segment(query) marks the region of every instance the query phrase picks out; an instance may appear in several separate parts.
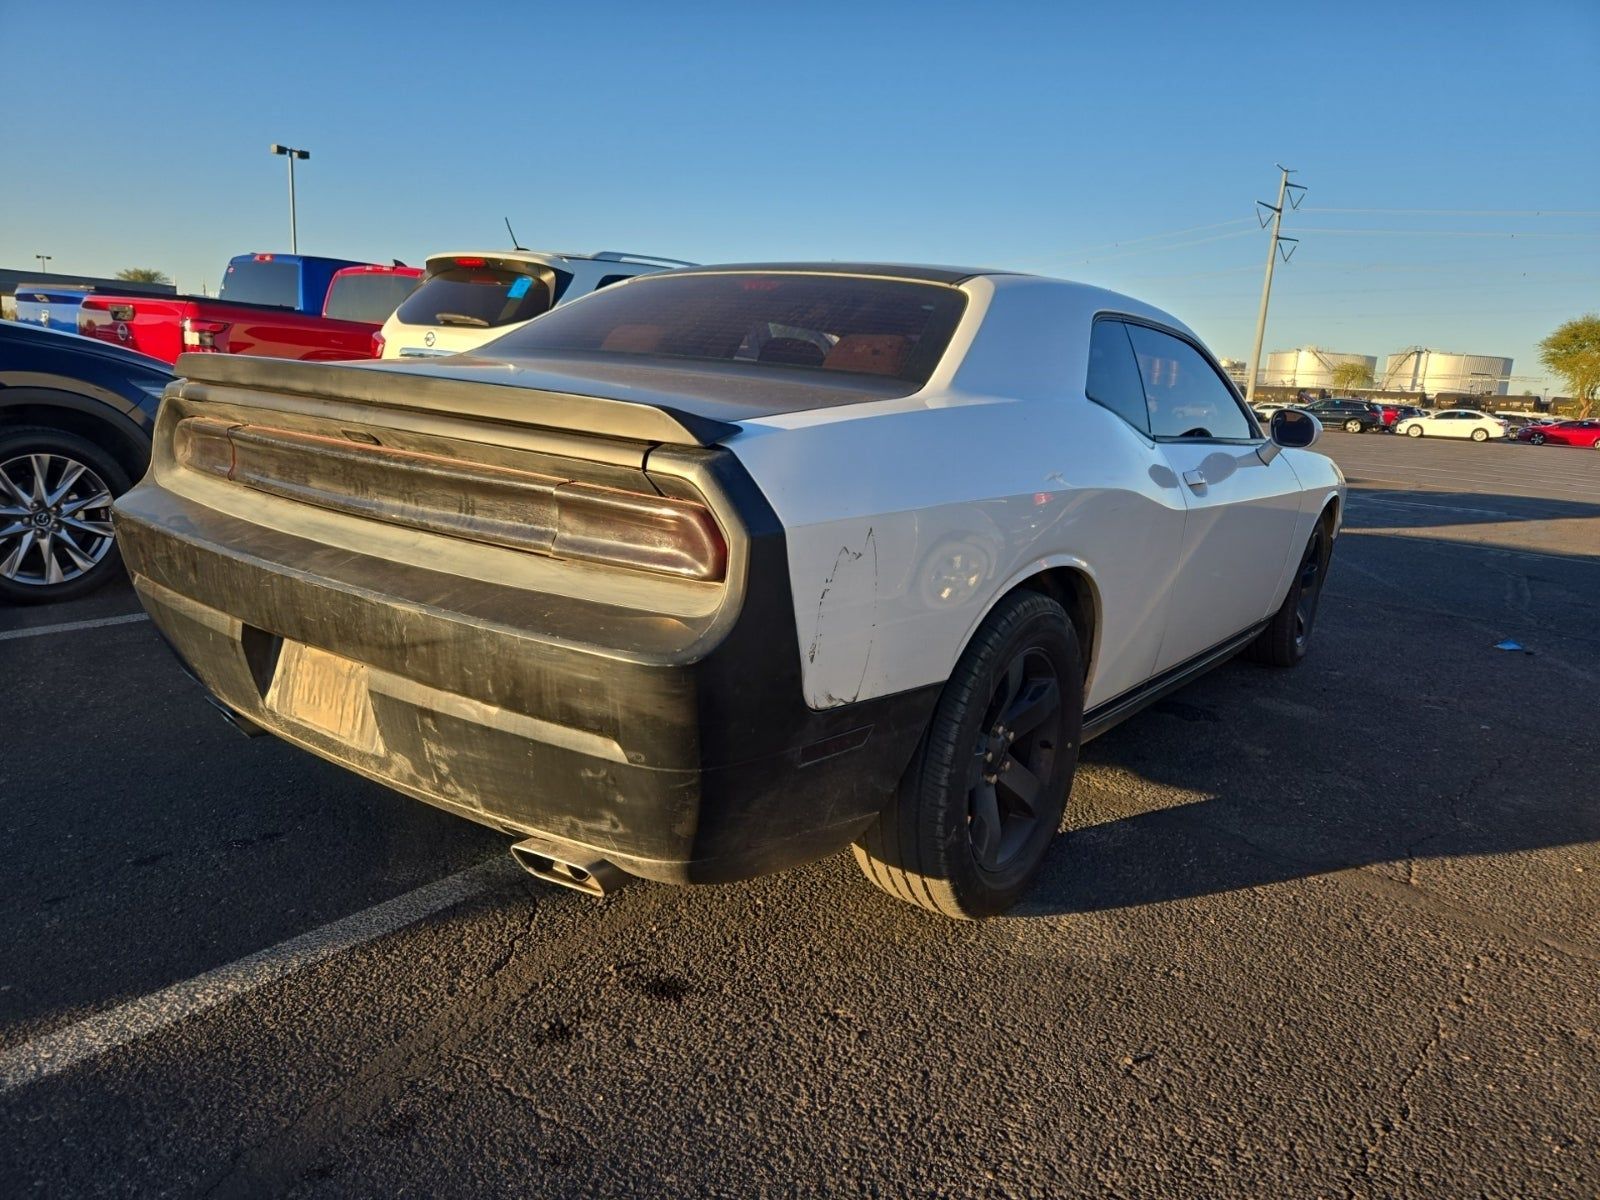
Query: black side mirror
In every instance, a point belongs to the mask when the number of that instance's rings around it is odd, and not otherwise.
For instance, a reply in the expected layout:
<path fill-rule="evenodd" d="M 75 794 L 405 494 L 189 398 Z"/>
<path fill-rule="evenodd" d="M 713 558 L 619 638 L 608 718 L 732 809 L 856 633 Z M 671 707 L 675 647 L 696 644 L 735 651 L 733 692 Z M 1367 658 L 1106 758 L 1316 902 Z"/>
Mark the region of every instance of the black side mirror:
<path fill-rule="evenodd" d="M 1269 427 L 1270 440 L 1279 447 L 1292 448 L 1308 448 L 1320 438 L 1322 430 L 1321 422 L 1311 413 L 1296 409 L 1281 409 L 1273 413 Z"/>

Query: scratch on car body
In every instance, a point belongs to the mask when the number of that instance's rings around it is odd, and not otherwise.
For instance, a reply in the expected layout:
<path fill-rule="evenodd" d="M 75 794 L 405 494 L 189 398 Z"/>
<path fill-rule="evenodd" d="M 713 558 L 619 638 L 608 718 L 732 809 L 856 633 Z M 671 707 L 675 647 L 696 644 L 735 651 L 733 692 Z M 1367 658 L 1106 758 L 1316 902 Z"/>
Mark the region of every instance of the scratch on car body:
<path fill-rule="evenodd" d="M 819 593 L 813 636 L 807 651 L 807 661 L 815 665 L 823 640 L 823 624 L 828 597 L 834 590 L 842 569 L 867 557 L 869 553 L 872 572 L 871 616 L 868 625 L 867 643 L 863 653 L 860 673 L 853 694 L 848 697 L 835 696 L 831 691 L 825 693 L 826 706 L 831 707 L 858 701 L 864 686 L 876 638 L 879 579 L 878 551 L 874 527 L 869 526 L 859 550 L 842 545 Z"/>

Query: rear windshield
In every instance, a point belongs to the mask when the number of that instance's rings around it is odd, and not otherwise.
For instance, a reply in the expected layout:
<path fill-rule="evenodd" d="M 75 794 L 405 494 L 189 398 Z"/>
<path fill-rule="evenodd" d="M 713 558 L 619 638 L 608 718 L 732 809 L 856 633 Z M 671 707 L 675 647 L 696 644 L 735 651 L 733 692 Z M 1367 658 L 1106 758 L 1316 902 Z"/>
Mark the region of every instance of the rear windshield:
<path fill-rule="evenodd" d="M 331 285 L 324 310 L 327 317 L 345 320 L 379 324 L 383 323 L 412 292 L 419 282 L 419 276 L 380 272 L 363 272 L 336 277 Z"/>
<path fill-rule="evenodd" d="M 407 325 L 489 328 L 525 321 L 548 311 L 554 300 L 545 274 L 536 271 L 525 273 L 497 267 L 454 267 L 429 276 L 400 306 L 396 316 Z"/>
<path fill-rule="evenodd" d="M 297 262 L 247 260 L 233 263 L 227 267 L 220 291 L 220 299 L 227 301 L 291 308 L 299 307 L 299 266 Z"/>
<path fill-rule="evenodd" d="M 926 382 L 943 353 L 965 306 L 965 294 L 951 287 L 890 279 L 773 273 L 653 275 L 560 309 L 494 343 L 482 353 L 514 355 L 572 352 L 654 357 L 752 365 L 788 371 L 838 372 L 892 378 L 920 386 Z"/>

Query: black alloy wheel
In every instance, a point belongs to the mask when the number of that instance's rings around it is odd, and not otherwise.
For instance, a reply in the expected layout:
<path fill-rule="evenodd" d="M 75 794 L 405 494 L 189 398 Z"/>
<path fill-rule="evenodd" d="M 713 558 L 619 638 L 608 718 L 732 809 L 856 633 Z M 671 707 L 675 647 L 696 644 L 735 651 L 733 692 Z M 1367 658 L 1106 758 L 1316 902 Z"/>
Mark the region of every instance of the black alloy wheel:
<path fill-rule="evenodd" d="M 1262 632 L 1243 652 L 1247 659 L 1264 665 L 1286 668 L 1298 665 L 1307 653 L 1332 553 L 1331 521 L 1326 515 L 1314 528 L 1283 603 Z"/>
<path fill-rule="evenodd" d="M 1062 686 L 1049 656 L 1037 647 L 1028 647 L 1013 658 L 994 690 L 974 747 L 968 774 L 968 836 L 974 859 L 982 870 L 996 874 L 1011 866 L 1034 838 L 1040 817 L 1042 782 L 1049 779 L 1059 740 Z"/>
<path fill-rule="evenodd" d="M 1320 521 L 1311 538 L 1301 563 L 1293 594 L 1295 602 L 1293 635 L 1296 646 L 1303 656 L 1316 616 L 1326 565 L 1326 557 L 1323 546 L 1326 534 Z"/>
<path fill-rule="evenodd" d="M 868 879 L 888 893 L 932 912 L 960 919 L 998 915 L 1013 906 L 1031 886 L 1060 825 L 1076 764 L 1082 725 L 1084 673 L 1076 632 L 1065 611 L 1052 597 L 1020 589 L 1001 599 L 981 624 L 944 685 L 925 735 L 895 795 L 854 845 L 855 858 Z"/>

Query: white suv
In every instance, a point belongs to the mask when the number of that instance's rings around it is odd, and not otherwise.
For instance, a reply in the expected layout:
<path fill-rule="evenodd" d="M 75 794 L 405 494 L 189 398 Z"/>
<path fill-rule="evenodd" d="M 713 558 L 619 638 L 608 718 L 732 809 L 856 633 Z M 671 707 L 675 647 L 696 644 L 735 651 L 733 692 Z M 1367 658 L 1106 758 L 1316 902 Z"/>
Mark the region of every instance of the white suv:
<path fill-rule="evenodd" d="M 695 265 L 684 261 L 617 251 L 603 251 L 590 255 L 537 251 L 517 250 L 429 256 L 424 279 L 384 324 L 378 336 L 380 358 L 434 357 L 469 351 L 507 333 L 559 304 L 635 276 Z"/>

